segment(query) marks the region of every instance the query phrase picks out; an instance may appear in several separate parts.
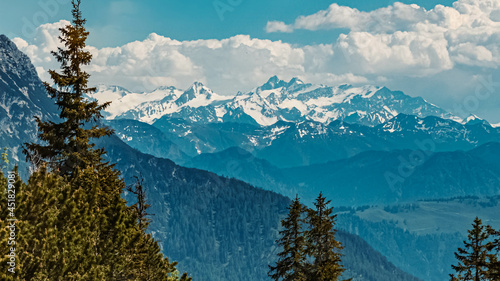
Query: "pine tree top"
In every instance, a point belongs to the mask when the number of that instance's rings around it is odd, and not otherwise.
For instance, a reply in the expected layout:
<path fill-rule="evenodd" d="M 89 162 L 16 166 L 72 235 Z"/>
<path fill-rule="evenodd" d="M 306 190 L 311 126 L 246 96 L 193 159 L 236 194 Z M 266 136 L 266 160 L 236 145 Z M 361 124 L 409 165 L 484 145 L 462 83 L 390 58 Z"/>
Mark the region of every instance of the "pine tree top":
<path fill-rule="evenodd" d="M 97 90 L 92 87 L 88 87 L 89 74 L 83 70 L 84 66 L 89 65 L 92 59 L 92 55 L 86 48 L 86 41 L 89 33 L 84 26 L 86 22 L 80 9 L 81 0 L 73 0 L 72 23 L 60 29 L 61 35 L 59 39 L 65 45 L 52 53 L 61 65 L 61 71 L 48 70 L 54 87 L 45 81 L 44 85 L 60 110 L 60 123 L 49 121 L 42 121 L 35 116 L 39 131 L 39 138 L 45 145 L 32 143 L 26 144 L 24 151 L 29 161 L 33 163 L 46 162 L 53 170 L 57 170 L 63 175 L 71 175 L 76 169 L 91 166 L 98 166 L 102 161 L 103 149 L 96 149 L 90 140 L 111 135 L 113 130 L 100 126 L 99 122 L 103 117 L 101 113 L 110 103 L 100 104 L 96 101 L 89 101 L 84 96 Z"/>

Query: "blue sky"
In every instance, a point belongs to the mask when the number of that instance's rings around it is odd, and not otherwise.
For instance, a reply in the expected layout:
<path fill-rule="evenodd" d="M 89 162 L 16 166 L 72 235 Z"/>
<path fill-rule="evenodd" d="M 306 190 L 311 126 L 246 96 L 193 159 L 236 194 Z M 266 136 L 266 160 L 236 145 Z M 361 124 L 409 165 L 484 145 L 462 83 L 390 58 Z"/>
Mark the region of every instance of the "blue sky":
<path fill-rule="evenodd" d="M 328 0 L 316 0 L 312 1 L 300 0 L 193 0 L 181 1 L 151 0 L 84 0 L 83 5 L 84 15 L 88 20 L 87 26 L 92 32 L 88 43 L 97 47 L 109 47 L 122 45 L 129 42 L 146 38 L 152 32 L 178 40 L 213 39 L 223 39 L 239 34 L 247 34 L 257 38 L 276 40 L 299 44 L 331 43 L 342 29 L 323 32 L 299 32 L 292 34 L 270 34 L 265 32 L 266 23 L 271 20 L 292 21 L 299 15 L 311 14 L 328 7 L 334 1 Z M 29 30 L 43 23 L 55 22 L 60 19 L 70 19 L 70 6 L 67 0 L 27 0 L 7 1 L 1 0 L 0 5 L 0 11 L 5 11 L 0 18 L 0 33 L 18 36 L 23 34 L 23 27 Z M 390 5 L 394 1 L 357 0 L 359 1 L 343 0 L 335 3 L 367 11 Z M 415 3 L 430 10 L 437 4 L 450 5 L 453 1 L 416 0 L 410 1 L 404 0 L 399 2 L 411 4 Z M 40 16 L 46 6 L 50 12 Z M 29 36 L 19 36 L 30 41 Z"/>
<path fill-rule="evenodd" d="M 500 1 L 496 0 L 388 1 L 277 0 L 273 1 L 250 0 L 169 1 L 161 0 L 83 0 L 83 12 L 88 21 L 87 28 L 91 33 L 88 42 L 95 58 L 89 69 L 94 84 L 120 85 L 133 91 L 148 91 L 160 86 L 173 86 L 184 89 L 198 80 L 222 95 L 233 95 L 238 91 L 246 91 L 263 83 L 271 76 L 276 75 L 285 80 L 298 77 L 306 82 L 332 85 L 345 84 L 368 84 L 388 87 L 393 90 L 401 90 L 412 96 L 420 96 L 462 117 L 472 113 L 496 123 L 500 122 Z M 57 47 L 58 29 L 70 19 L 70 0 L 31 0 L 5 1 L 1 0 L 0 32 L 13 39 L 19 48 L 29 55 L 43 80 L 47 80 L 47 70 L 58 67 L 49 52 Z"/>

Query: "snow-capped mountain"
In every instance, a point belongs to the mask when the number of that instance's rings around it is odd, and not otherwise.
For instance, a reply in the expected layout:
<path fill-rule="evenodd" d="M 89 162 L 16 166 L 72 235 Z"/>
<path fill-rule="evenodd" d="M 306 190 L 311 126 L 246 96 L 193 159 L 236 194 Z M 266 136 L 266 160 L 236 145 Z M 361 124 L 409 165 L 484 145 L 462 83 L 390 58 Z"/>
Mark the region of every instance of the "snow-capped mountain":
<path fill-rule="evenodd" d="M 218 95 L 201 83 L 196 82 L 188 90 L 183 91 L 174 87 L 160 87 L 151 92 L 133 93 L 120 87 L 114 86 L 109 87 L 102 85 L 99 86 L 96 93 L 87 96 L 92 99 L 96 99 L 102 103 L 104 102 L 111 101 L 111 105 L 106 110 L 105 115 L 106 119 L 130 119 L 137 120 L 142 122 L 151 123 L 165 115 L 179 114 L 185 111 L 189 111 L 196 108 L 204 108 L 210 106 L 218 101 L 224 101 L 230 98 Z"/>
<path fill-rule="evenodd" d="M 108 110 L 107 119 L 133 119 L 146 122 L 150 124 L 164 116 L 183 119 L 190 122 L 212 123 L 221 122 L 232 122 L 253 124 L 263 126 L 269 126 L 279 121 L 298 122 L 309 120 L 327 124 L 335 120 L 343 120 L 347 122 L 373 126 L 383 123 L 401 113 L 424 117 L 432 115 L 461 121 L 460 119 L 419 97 L 414 98 L 397 91 L 392 91 L 384 87 L 366 86 L 358 87 L 343 85 L 334 87 L 330 86 L 307 84 L 295 77 L 287 83 L 276 76 L 269 79 L 265 84 L 247 93 L 238 93 L 235 97 L 219 96 L 200 83 L 196 83 L 185 92 L 171 87 L 158 89 L 150 93 L 132 93 L 116 87 L 100 87 L 98 92 L 92 96 L 102 102 L 110 100 L 116 102 Z"/>
<path fill-rule="evenodd" d="M 137 122 L 128 125 L 136 127 L 125 130 L 116 124 L 121 120 L 110 120 L 109 125 L 114 128 L 123 140 L 133 147 L 139 148 L 145 145 L 140 142 L 158 143 L 157 151 L 170 151 L 169 145 L 162 148 L 160 143 L 152 135 L 149 140 L 132 132 L 152 131 L 157 127 L 162 133 L 161 139 L 168 139 L 190 157 L 205 153 L 216 153 L 234 147 L 240 147 L 263 159 L 279 167 L 303 166 L 351 157 L 364 151 L 401 149 L 425 149 L 439 151 L 467 150 L 489 142 L 500 142 L 500 130 L 489 125 L 480 123 L 474 124 L 465 124 L 433 116 L 421 118 L 413 115 L 399 114 L 399 115 L 377 126 L 369 126 L 336 120 L 327 124 L 315 121 L 290 122 L 279 121 L 269 126 L 262 126 L 236 122 L 206 123 L 187 122 L 183 119 L 165 116 L 151 124 Z M 423 148 L 418 144 L 425 144 Z"/>
<path fill-rule="evenodd" d="M 281 81 L 275 75 L 265 84 L 246 94 L 238 94 L 232 101 L 225 105 L 225 110 L 230 113 L 239 110 L 244 112 L 254 119 L 259 125 L 270 125 L 280 121 L 297 122 L 309 120 L 328 124 L 334 120 L 343 120 L 347 122 L 368 125 L 375 125 L 385 122 L 401 113 L 415 115 L 421 117 L 433 115 L 451 119 L 452 115 L 420 98 L 412 98 L 400 92 L 395 92 L 383 87 L 368 86 L 356 87 L 348 85 L 343 85 L 335 87 L 320 85 L 307 84 L 295 77 L 289 82 Z"/>
<path fill-rule="evenodd" d="M 0 34 L 0 141 L 3 147 L 8 147 L 11 155 L 16 161 L 25 158 L 21 151 L 20 146 L 23 142 L 32 141 L 36 141 L 37 132 L 37 128 L 34 116 L 38 116 L 40 119 L 44 120 L 57 118 L 56 114 L 57 108 L 51 100 L 47 93 L 43 84 L 39 78 L 35 68 L 28 57 L 18 49 L 14 43 L 9 40 L 6 36 Z"/>
<path fill-rule="evenodd" d="M 152 232 L 163 241 L 162 248 L 169 249 L 169 256 L 182 262 L 187 271 L 203 280 L 216 275 L 229 280 L 247 280 L 249 275 L 267 277 L 266 265 L 274 262 L 274 255 L 268 255 L 275 240 L 280 218 L 285 214 L 289 200 L 283 196 L 256 188 L 240 181 L 223 177 L 204 171 L 177 166 L 172 161 L 147 155 L 131 148 L 119 140 L 126 133 L 139 135 L 138 141 L 149 148 L 151 153 L 160 152 L 169 157 L 174 153 L 183 153 L 175 150 L 176 146 L 160 136 L 161 132 L 145 123 L 128 120 L 113 120 L 120 129 L 115 136 L 98 140 L 96 145 L 106 147 L 106 158 L 120 170 L 127 184 L 132 184 L 131 179 L 139 174 L 144 176 L 151 205 L 151 211 L 159 218 L 150 225 Z M 21 176 L 25 174 L 27 166 L 21 157 L 20 145 L 25 142 L 36 141 L 36 128 L 35 115 L 45 120 L 56 119 L 59 111 L 45 89 L 28 57 L 19 51 L 7 37 L 0 35 L 0 140 L 2 147 L 8 147 L 14 159 L 11 163 L 18 164 Z M 135 94 L 118 87 L 99 87 L 99 93 L 92 96 L 103 101 L 115 101 L 108 112 L 109 116 L 115 117 L 129 111 L 131 104 L 137 107 L 146 102 L 160 101 L 171 98 L 178 101 L 178 108 L 202 108 L 214 98 L 205 90 L 195 85 L 192 92 L 165 88 L 160 88 L 147 95 Z M 346 263 L 354 276 L 367 276 L 360 265 L 384 269 L 376 274 L 386 280 L 418 280 L 401 271 L 387 261 L 367 244 L 356 236 L 340 232 L 339 238 L 345 237 L 346 241 L 352 245 L 346 253 L 346 260 L 356 260 L 361 262 Z M 203 243 L 209 246 L 195 256 L 186 254 L 197 251 Z M 195 232 L 189 230 L 193 221 L 202 222 Z M 234 206 L 243 206 L 237 215 L 238 219 L 234 224 Z M 147 130 L 135 130 L 135 124 L 145 125 Z M 190 241 L 187 246 L 179 247 L 180 241 Z M 169 143 L 171 151 L 165 151 L 162 145 Z M 214 261 L 201 269 L 200 264 L 206 264 L 205 260 Z M 150 143 L 148 137 L 156 138 L 157 143 Z M 168 233 L 177 233 L 177 241 Z M 360 250 L 367 254 L 358 258 Z M 374 277 L 369 276 L 359 280 L 369 280 Z M 185 209 L 195 210 L 186 215 Z M 226 241 L 222 248 L 219 241 Z M 222 123 L 213 123 L 217 125 L 226 125 Z M 219 268 L 224 268 L 222 275 Z M 252 229 L 264 230 L 256 232 Z M 256 272 L 255 268 L 263 269 Z"/>
<path fill-rule="evenodd" d="M 491 124 L 487 121 L 481 118 L 474 114 L 470 114 L 467 118 L 462 121 L 463 124 L 467 124 L 471 125 L 476 124 L 482 124 L 491 126 Z"/>

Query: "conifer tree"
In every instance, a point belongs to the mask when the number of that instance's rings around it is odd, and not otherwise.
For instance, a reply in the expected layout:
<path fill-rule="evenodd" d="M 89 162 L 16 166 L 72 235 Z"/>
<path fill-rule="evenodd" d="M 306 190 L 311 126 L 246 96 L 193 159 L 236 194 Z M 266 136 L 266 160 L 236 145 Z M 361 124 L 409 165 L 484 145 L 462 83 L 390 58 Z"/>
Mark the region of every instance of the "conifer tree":
<path fill-rule="evenodd" d="M 188 281 L 192 278 L 188 278 L 185 272 L 181 277 L 175 267 L 177 263 L 170 263 L 168 259 L 163 257 L 160 247 L 151 234 L 146 233 L 151 220 L 148 216 L 152 216 L 146 211 L 150 206 L 147 201 L 143 177 L 135 177 L 136 182 L 126 189 L 136 196 L 136 202 L 131 207 L 136 221 L 139 234 L 134 242 L 137 245 L 132 253 L 134 262 L 133 265 L 134 271 L 139 280 L 149 281 L 150 280 L 173 280 Z"/>
<path fill-rule="evenodd" d="M 275 266 L 270 266 L 269 276 L 274 280 L 291 281 L 303 281 L 308 280 L 306 274 L 305 269 L 306 255 L 304 251 L 305 249 L 305 241 L 302 228 L 303 220 L 303 212 L 305 208 L 300 202 L 298 195 L 290 205 L 288 217 L 281 221 L 281 224 L 283 228 L 280 232 L 281 237 L 276 242 L 283 248 L 282 252 L 278 253 L 278 261 Z"/>
<path fill-rule="evenodd" d="M 151 205 L 147 203 L 146 194 L 144 187 L 144 180 L 141 175 L 141 177 L 135 176 L 135 183 L 127 188 L 127 190 L 136 196 L 136 203 L 132 205 L 132 207 L 136 214 L 137 218 L 137 222 L 140 229 L 146 231 L 147 228 L 151 221 L 148 217 L 154 215 L 147 213 L 147 210 Z"/>
<path fill-rule="evenodd" d="M 490 259 L 488 267 L 490 280 L 500 280 L 500 231 L 494 229 L 490 227 L 488 227 L 489 234 L 493 237 L 492 241 L 493 241 L 490 246 Z"/>
<path fill-rule="evenodd" d="M 19 196 L 18 201 L 22 202 L 16 212 L 19 219 L 19 227 L 21 231 L 18 242 L 18 247 L 20 259 L 20 272 L 21 280 L 41 280 L 46 279 L 53 280 L 65 276 L 63 272 L 70 271 L 72 258 L 81 258 L 77 248 L 72 248 L 73 241 L 78 240 L 75 232 L 69 232 L 59 228 L 63 225 L 59 221 L 62 214 L 61 210 L 63 206 L 58 204 L 65 204 L 70 208 L 74 208 L 75 204 L 74 198 L 69 197 L 71 186 L 58 175 L 53 173 L 48 173 L 43 165 L 37 172 L 33 173 L 27 184 L 20 183 L 18 188 Z M 65 220 L 73 220 L 72 216 L 63 218 Z"/>
<path fill-rule="evenodd" d="M 466 280 L 478 281 L 485 280 L 490 280 L 489 278 L 490 272 L 488 267 L 491 256 L 490 251 L 492 248 L 492 244 L 489 240 L 489 235 L 487 228 L 482 223 L 480 219 L 476 217 L 472 225 L 472 229 L 468 231 L 468 240 L 464 242 L 464 248 L 458 248 L 458 252 L 455 253 L 455 256 L 458 261 L 458 265 L 452 265 L 452 267 L 456 272 L 456 276 L 450 273 L 451 281 Z"/>
<path fill-rule="evenodd" d="M 319 281 L 331 281 L 338 280 L 344 270 L 341 264 L 341 255 L 340 251 L 342 247 L 341 243 L 335 239 L 336 230 L 334 229 L 336 216 L 333 212 L 333 208 L 327 206 L 332 202 L 324 197 L 321 192 L 314 203 L 316 209 L 308 209 L 306 220 L 310 230 L 306 231 L 306 254 L 312 258 L 312 263 L 308 264 L 307 268 L 308 274 L 308 280 Z"/>
<path fill-rule="evenodd" d="M 10 268 L 9 262 L 11 262 L 10 249 L 12 246 L 16 247 L 16 245 L 9 245 L 10 230 L 9 225 L 9 221 L 7 220 L 10 216 L 8 197 L 8 183 L 6 178 L 3 173 L 0 173 L 0 239 L 0 249 L 2 250 L 2 254 L 0 254 L 0 280 L 8 281 L 13 280 L 16 275 L 9 273 L 8 269 Z M 17 265 L 19 261 L 18 257 L 14 257 L 14 261 Z"/>
<path fill-rule="evenodd" d="M 47 90 L 61 110 L 59 123 L 36 119 L 39 127 L 39 137 L 45 144 L 30 143 L 25 145 L 24 151 L 31 163 L 40 163 L 21 193 L 23 206 L 19 211 L 20 226 L 24 232 L 20 241 L 21 280 L 189 280 L 186 274 L 179 278 L 175 265 L 162 256 L 158 243 L 146 232 L 147 221 L 137 221 L 144 213 L 138 214 L 133 207 L 128 207 L 122 196 L 125 185 L 119 171 L 103 159 L 104 149 L 95 149 L 92 139 L 111 135 L 111 130 L 99 126 L 100 111 L 109 105 L 86 100 L 84 95 L 96 90 L 87 86 L 89 75 L 81 68 L 90 63 L 92 56 L 85 48 L 85 41 L 89 33 L 84 28 L 85 21 L 80 10 L 81 0 L 73 0 L 73 20 L 71 24 L 61 29 L 61 41 L 66 46 L 52 53 L 61 64 L 62 72 L 49 71 L 56 88 L 45 83 Z M 137 264 L 145 265 L 147 275 L 137 269 Z"/>
<path fill-rule="evenodd" d="M 94 144 L 89 141 L 93 138 L 98 138 L 111 135 L 113 131 L 108 128 L 99 126 L 96 122 L 102 117 L 101 110 L 109 106 L 109 102 L 99 105 L 97 101 L 88 101 L 84 95 L 95 92 L 97 88 L 88 88 L 89 74 L 83 70 L 83 67 L 90 64 L 92 56 L 86 48 L 86 40 L 89 34 L 84 27 L 86 21 L 82 16 L 80 8 L 81 0 L 73 0 L 72 23 L 60 29 L 61 34 L 59 38 L 66 48 L 58 48 L 57 52 L 53 51 L 52 53 L 61 65 L 61 73 L 54 70 L 48 70 L 55 87 L 46 82 L 44 84 L 51 97 L 55 99 L 60 111 L 61 122 L 43 121 L 35 116 L 39 131 L 39 139 L 47 143 L 45 145 L 34 143 L 25 144 L 24 152 L 31 163 L 38 162 L 39 158 L 49 163 L 49 167 L 64 175 L 70 175 L 78 168 L 83 168 L 101 161 L 104 150 L 94 148 Z M 94 123 L 91 127 L 87 125 Z"/>

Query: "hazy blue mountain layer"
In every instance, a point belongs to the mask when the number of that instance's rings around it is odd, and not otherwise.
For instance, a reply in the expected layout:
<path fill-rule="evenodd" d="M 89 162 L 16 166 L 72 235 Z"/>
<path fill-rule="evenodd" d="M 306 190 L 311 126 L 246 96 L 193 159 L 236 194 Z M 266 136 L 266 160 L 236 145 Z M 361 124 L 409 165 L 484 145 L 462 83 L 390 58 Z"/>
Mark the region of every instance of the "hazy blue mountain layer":
<path fill-rule="evenodd" d="M 423 201 L 407 204 L 398 204 L 386 206 L 364 206 L 356 208 L 337 208 L 338 216 L 338 227 L 345 229 L 360 236 L 397 266 L 424 280 L 433 281 L 449 280 L 448 274 L 453 272 L 451 265 L 457 263 L 454 254 L 458 247 L 463 247 L 462 241 L 466 240 L 467 232 L 477 215 L 484 223 L 492 225 L 496 229 L 500 228 L 500 196 L 482 198 L 472 196 L 452 199 L 443 199 L 431 201 Z"/>
<path fill-rule="evenodd" d="M 220 177 L 209 172 L 181 167 L 168 160 L 141 153 L 121 141 L 116 135 L 98 142 L 108 149 L 107 157 L 123 172 L 124 179 L 130 184 L 132 176 L 143 175 L 146 183 L 149 201 L 152 205 L 151 212 L 155 214 L 151 231 L 161 242 L 164 252 L 173 259 L 181 262 L 181 269 L 189 271 L 199 280 L 267 280 L 267 265 L 275 260 L 277 250 L 274 246 L 280 220 L 285 214 L 289 199 L 281 195 L 253 187 L 241 181 Z M 1 140 L 11 149 L 14 162 L 25 166 L 19 148 L 22 143 L 36 140 L 36 128 L 33 115 L 45 118 L 57 119 L 57 110 L 47 95 L 28 58 L 17 50 L 14 44 L 5 37 L 0 35 L 0 58 L 1 80 L 0 95 L 3 99 L 1 121 L 10 126 L 2 127 Z M 346 243 L 345 264 L 354 280 L 416 280 L 415 278 L 399 270 L 357 236 L 341 232 L 338 237 Z M 132 130 L 134 123 L 125 121 L 120 124 L 122 131 L 141 135 L 141 131 Z M 156 153 L 160 150 L 157 143 L 147 148 Z M 156 130 L 146 131 L 161 136 Z M 176 150 L 175 144 L 171 143 L 172 151 Z M 127 194 L 123 195 L 130 200 L 134 200 Z M 168 139 L 158 139 L 163 144 Z M 179 158 L 185 157 L 179 152 Z"/>
<path fill-rule="evenodd" d="M 375 127 L 347 123 L 342 121 L 334 121 L 328 124 L 312 121 L 294 123 L 281 121 L 269 126 L 262 126 L 240 123 L 205 123 L 187 122 L 183 119 L 175 118 L 162 118 L 151 125 L 135 121 L 126 132 L 118 124 L 126 120 L 117 120 L 109 121 L 110 126 L 114 127 L 121 138 L 135 148 L 145 145 L 140 143 L 145 140 L 157 146 L 159 151 L 169 151 L 172 143 L 176 144 L 179 150 L 192 157 L 205 153 L 216 153 L 232 147 L 240 147 L 278 167 L 285 168 L 318 164 L 351 157 L 362 152 L 375 150 L 388 151 L 396 149 L 427 150 L 434 152 L 472 149 L 480 145 L 493 141 L 500 142 L 500 129 L 483 122 L 460 123 L 450 120 L 431 116 L 423 118 L 410 115 L 399 114 L 395 117 Z M 150 133 L 137 138 L 136 132 L 148 132 L 154 130 L 152 126 L 158 128 L 162 134 Z M 166 139 L 164 148 L 159 140 Z M 164 155 L 156 152 L 159 157 Z"/>
<path fill-rule="evenodd" d="M 399 202 L 412 202 L 417 200 L 447 198 L 459 196 L 492 196 L 500 193 L 500 164 L 495 159 L 500 159 L 500 143 L 491 142 L 468 151 L 435 152 L 414 150 L 368 151 L 346 159 L 308 166 L 283 169 L 278 168 L 265 160 L 257 158 L 250 153 L 240 148 L 231 148 L 218 153 L 202 154 L 185 163 L 186 166 L 208 170 L 218 174 L 240 179 L 260 187 L 292 196 L 297 193 L 310 203 L 321 190 L 338 206 L 357 206 L 369 204 L 389 204 Z"/>
<path fill-rule="evenodd" d="M 267 266 L 276 260 L 276 255 L 279 251 L 274 242 L 277 238 L 280 220 L 286 215 L 290 199 L 276 193 L 259 189 L 238 180 L 221 177 L 206 171 L 178 166 L 170 160 L 158 158 L 134 150 L 114 136 L 100 142 L 108 152 L 107 157 L 113 162 L 117 160 L 117 168 L 121 170 L 125 179 L 131 184 L 134 176 L 143 175 L 147 189 L 148 199 L 152 206 L 150 212 L 154 214 L 151 230 L 160 241 L 164 252 L 171 258 L 180 262 L 179 268 L 192 273 L 194 277 L 203 280 L 270 280 L 267 276 Z M 341 231 L 338 238 L 346 243 L 344 264 L 349 270 L 348 275 L 358 280 L 416 280 L 415 278 L 399 270 L 357 236 Z M 134 200 L 126 195 L 130 202 Z"/>

